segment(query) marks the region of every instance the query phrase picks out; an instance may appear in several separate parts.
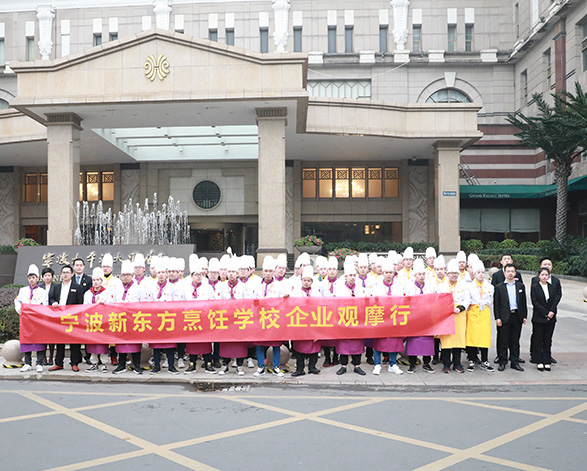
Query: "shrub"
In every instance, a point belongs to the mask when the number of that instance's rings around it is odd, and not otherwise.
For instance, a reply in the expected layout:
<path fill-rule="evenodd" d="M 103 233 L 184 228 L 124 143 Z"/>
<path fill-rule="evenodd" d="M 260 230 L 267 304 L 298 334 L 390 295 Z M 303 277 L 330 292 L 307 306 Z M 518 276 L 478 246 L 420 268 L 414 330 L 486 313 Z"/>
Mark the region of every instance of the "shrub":
<path fill-rule="evenodd" d="M 344 261 L 347 256 L 352 255 L 358 255 L 358 252 L 354 250 L 346 248 L 341 248 L 328 253 L 329 256 L 333 256 L 337 258 L 340 261 Z"/>
<path fill-rule="evenodd" d="M 536 244 L 537 247 L 539 248 L 543 248 L 549 245 L 550 243 L 550 241 L 548 240 L 539 240 Z"/>
<path fill-rule="evenodd" d="M 468 253 L 477 253 L 483 250 L 483 244 L 481 240 L 477 239 L 470 239 L 468 240 L 463 240 L 461 243 L 461 250 L 462 250 Z"/>
<path fill-rule="evenodd" d="M 500 247 L 504 249 L 509 249 L 518 247 L 518 242 L 517 242 L 513 239 L 504 239 L 504 240 L 500 242 Z"/>
<path fill-rule="evenodd" d="M 500 242 L 496 241 L 490 241 L 486 244 L 486 248 L 489 249 L 500 249 L 501 247 Z"/>
<path fill-rule="evenodd" d="M 294 246 L 322 246 L 324 243 L 321 239 L 314 235 L 309 235 L 299 239 L 294 242 Z"/>
<path fill-rule="evenodd" d="M 8 285 L 0 288 L 0 309 L 9 306 L 14 306 L 14 300 L 18 294 L 19 290 L 23 285 Z"/>
<path fill-rule="evenodd" d="M 553 273 L 556 274 L 568 274 L 570 267 L 569 263 L 567 262 L 559 261 L 554 263 L 553 268 Z"/>
<path fill-rule="evenodd" d="M 19 326 L 20 321 L 19 316 L 13 306 L 7 306 L 0 309 L 0 341 L 4 342 L 13 339 L 19 339 Z"/>
<path fill-rule="evenodd" d="M 515 265 L 519 270 L 534 271 L 538 271 L 539 267 L 539 257 L 532 255 L 517 255 L 514 261 Z M 492 255 L 480 254 L 479 257 L 484 262 L 486 266 L 500 266 L 501 255 L 499 254 Z"/>
<path fill-rule="evenodd" d="M 0 254 L 14 254 L 16 253 L 13 247 L 9 245 L 0 245 Z"/>
<path fill-rule="evenodd" d="M 21 247 L 26 246 L 36 246 L 40 245 L 33 239 L 29 238 L 21 238 L 14 243 L 12 247 L 15 250 Z"/>
<path fill-rule="evenodd" d="M 438 252 L 438 244 L 436 243 L 421 242 L 413 243 L 402 243 L 389 241 L 375 242 L 367 242 L 345 241 L 343 242 L 331 242 L 325 244 L 325 248 L 329 252 L 339 249 L 350 249 L 358 252 L 365 253 L 377 252 L 382 253 L 394 250 L 399 253 L 401 253 L 409 246 L 413 247 L 415 252 L 425 252 L 427 247 L 434 247 Z"/>
<path fill-rule="evenodd" d="M 537 248 L 537 244 L 533 242 L 525 241 L 526 242 L 522 242 L 519 246 L 521 248 Z"/>

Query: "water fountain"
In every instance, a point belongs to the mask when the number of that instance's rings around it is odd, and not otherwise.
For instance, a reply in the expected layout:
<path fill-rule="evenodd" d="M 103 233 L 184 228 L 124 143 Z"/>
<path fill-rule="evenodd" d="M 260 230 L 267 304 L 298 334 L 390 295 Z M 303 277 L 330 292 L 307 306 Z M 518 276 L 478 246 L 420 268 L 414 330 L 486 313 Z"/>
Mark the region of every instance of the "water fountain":
<path fill-rule="evenodd" d="M 156 192 L 153 196 L 153 202 L 151 206 L 147 197 L 142 209 L 139 203 L 134 204 L 131 198 L 117 214 L 113 214 L 111 209 L 104 211 L 102 200 L 90 205 L 87 201 L 77 203 L 76 212 L 77 226 L 74 235 L 74 244 L 79 245 L 157 245 L 190 244 L 190 228 L 188 222 L 187 212 L 180 209 L 180 201 L 175 201 L 172 196 L 158 209 Z"/>

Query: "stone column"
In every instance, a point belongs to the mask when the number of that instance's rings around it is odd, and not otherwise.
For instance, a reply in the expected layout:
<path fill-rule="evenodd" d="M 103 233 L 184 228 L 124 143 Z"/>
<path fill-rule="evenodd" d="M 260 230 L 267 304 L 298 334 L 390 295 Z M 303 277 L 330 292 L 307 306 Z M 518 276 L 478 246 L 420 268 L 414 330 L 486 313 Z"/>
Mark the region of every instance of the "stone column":
<path fill-rule="evenodd" d="M 48 169 L 48 245 L 72 245 L 76 222 L 74 213 L 76 204 L 79 200 L 79 188 L 80 154 L 79 145 L 81 126 L 81 119 L 73 113 L 65 113 L 61 114 L 47 114 Z"/>
<path fill-rule="evenodd" d="M 155 0 L 153 9 L 156 19 L 156 28 L 160 29 L 169 30 L 170 22 L 170 15 L 172 8 L 169 4 L 169 0 Z"/>
<path fill-rule="evenodd" d="M 42 60 L 49 60 L 53 48 L 52 33 L 52 25 L 55 15 L 54 8 L 49 5 L 39 5 L 37 11 L 37 17 L 39 24 L 39 40 L 38 45 Z"/>
<path fill-rule="evenodd" d="M 459 183 L 460 141 L 436 141 L 435 146 L 435 160 L 436 218 L 436 230 L 439 252 L 447 255 L 456 254 L 460 249 L 460 188 Z"/>
<path fill-rule="evenodd" d="M 287 124 L 287 108 L 257 108 L 257 118 L 259 145 L 258 172 L 258 236 L 257 265 L 261 267 L 265 256 L 271 255 L 275 257 L 280 253 L 287 253 L 286 244 L 286 190 L 285 167 L 285 128 Z"/>

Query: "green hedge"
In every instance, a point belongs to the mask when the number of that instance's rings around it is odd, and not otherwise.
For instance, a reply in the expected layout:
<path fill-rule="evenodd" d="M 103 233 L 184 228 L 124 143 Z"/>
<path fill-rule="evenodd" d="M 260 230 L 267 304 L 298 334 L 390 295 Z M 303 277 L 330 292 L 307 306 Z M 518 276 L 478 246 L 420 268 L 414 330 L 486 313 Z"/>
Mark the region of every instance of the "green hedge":
<path fill-rule="evenodd" d="M 16 254 L 16 252 L 12 246 L 6 245 L 0 245 L 0 254 Z"/>
<path fill-rule="evenodd" d="M 19 316 L 14 307 L 12 306 L 7 306 L 0 309 L 0 342 L 5 342 L 12 339 L 19 339 Z"/>
<path fill-rule="evenodd" d="M 415 252 L 425 252 L 427 247 L 433 247 L 438 251 L 438 244 L 425 242 L 410 243 L 401 243 L 389 241 L 375 242 L 365 242 L 346 241 L 342 242 L 336 242 L 326 243 L 324 246 L 326 251 L 330 252 L 335 250 L 344 248 L 354 250 L 362 253 L 381 252 L 387 252 L 391 250 L 394 250 L 399 253 L 403 252 L 408 246 L 411 246 Z"/>
<path fill-rule="evenodd" d="M 517 255 L 514 260 L 514 263 L 518 269 L 523 270 L 532 271 L 536 271 L 540 268 L 539 257 L 532 255 Z M 479 254 L 480 259 L 489 267 L 494 266 L 500 266 L 501 255 L 493 255 Z"/>

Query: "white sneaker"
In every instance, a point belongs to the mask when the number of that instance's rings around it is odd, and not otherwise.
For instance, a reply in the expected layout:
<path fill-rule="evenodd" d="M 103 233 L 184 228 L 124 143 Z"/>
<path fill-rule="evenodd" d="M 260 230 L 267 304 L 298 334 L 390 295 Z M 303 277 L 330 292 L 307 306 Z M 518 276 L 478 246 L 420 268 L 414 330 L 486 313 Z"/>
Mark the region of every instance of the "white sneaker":
<path fill-rule="evenodd" d="M 98 366 L 97 364 L 93 364 L 89 367 L 91 368 L 86 369 L 86 372 L 89 373 L 95 372 L 99 371 Z"/>
<path fill-rule="evenodd" d="M 253 376 L 258 377 L 264 375 L 265 375 L 266 372 L 265 369 L 266 368 L 260 367 L 253 373 Z M 243 368 L 241 367 L 240 367 L 241 369 Z"/>
<path fill-rule="evenodd" d="M 161 363 L 161 367 L 164 368 L 168 368 L 169 366 L 168 360 L 166 359 Z"/>
<path fill-rule="evenodd" d="M 43 366 L 41 364 L 37 364 L 36 367 L 36 372 L 39 373 L 43 373 Z"/>
<path fill-rule="evenodd" d="M 106 365 L 102 365 L 101 369 L 102 373 L 108 373 L 108 369 Z"/>
<path fill-rule="evenodd" d="M 185 368 L 185 364 L 183 358 L 179 358 L 177 363 L 177 367 L 180 368 Z"/>
<path fill-rule="evenodd" d="M 240 377 L 241 376 L 245 375 L 245 373 L 242 366 L 237 366 L 237 373 Z"/>
<path fill-rule="evenodd" d="M 373 371 L 373 375 L 380 375 L 381 371 L 381 366 L 382 365 L 379 364 L 375 365 Z"/>
<path fill-rule="evenodd" d="M 252 359 L 250 358 L 248 358 L 247 361 L 247 367 L 250 368 L 254 368 L 254 363 Z"/>
<path fill-rule="evenodd" d="M 236 359 L 234 359 L 232 365 L 230 365 L 234 368 L 237 368 L 237 364 Z"/>
<path fill-rule="evenodd" d="M 226 365 L 217 373 L 220 375 L 224 375 L 229 373 L 229 367 L 230 366 Z"/>
<path fill-rule="evenodd" d="M 148 361 L 148 363 L 150 366 L 154 366 L 154 360 L 152 356 Z"/>
<path fill-rule="evenodd" d="M 27 364 L 24 364 L 20 369 L 21 372 L 27 372 L 32 370 L 32 366 Z"/>
<path fill-rule="evenodd" d="M 395 365 L 391 365 L 388 367 L 388 371 L 396 374 L 397 375 L 401 375 L 403 374 L 403 370 L 401 370 L 397 364 L 393 364 Z"/>
<path fill-rule="evenodd" d="M 273 370 L 272 374 L 279 377 L 283 377 L 284 375 L 284 373 L 277 367 L 278 368 L 273 368 Z"/>

